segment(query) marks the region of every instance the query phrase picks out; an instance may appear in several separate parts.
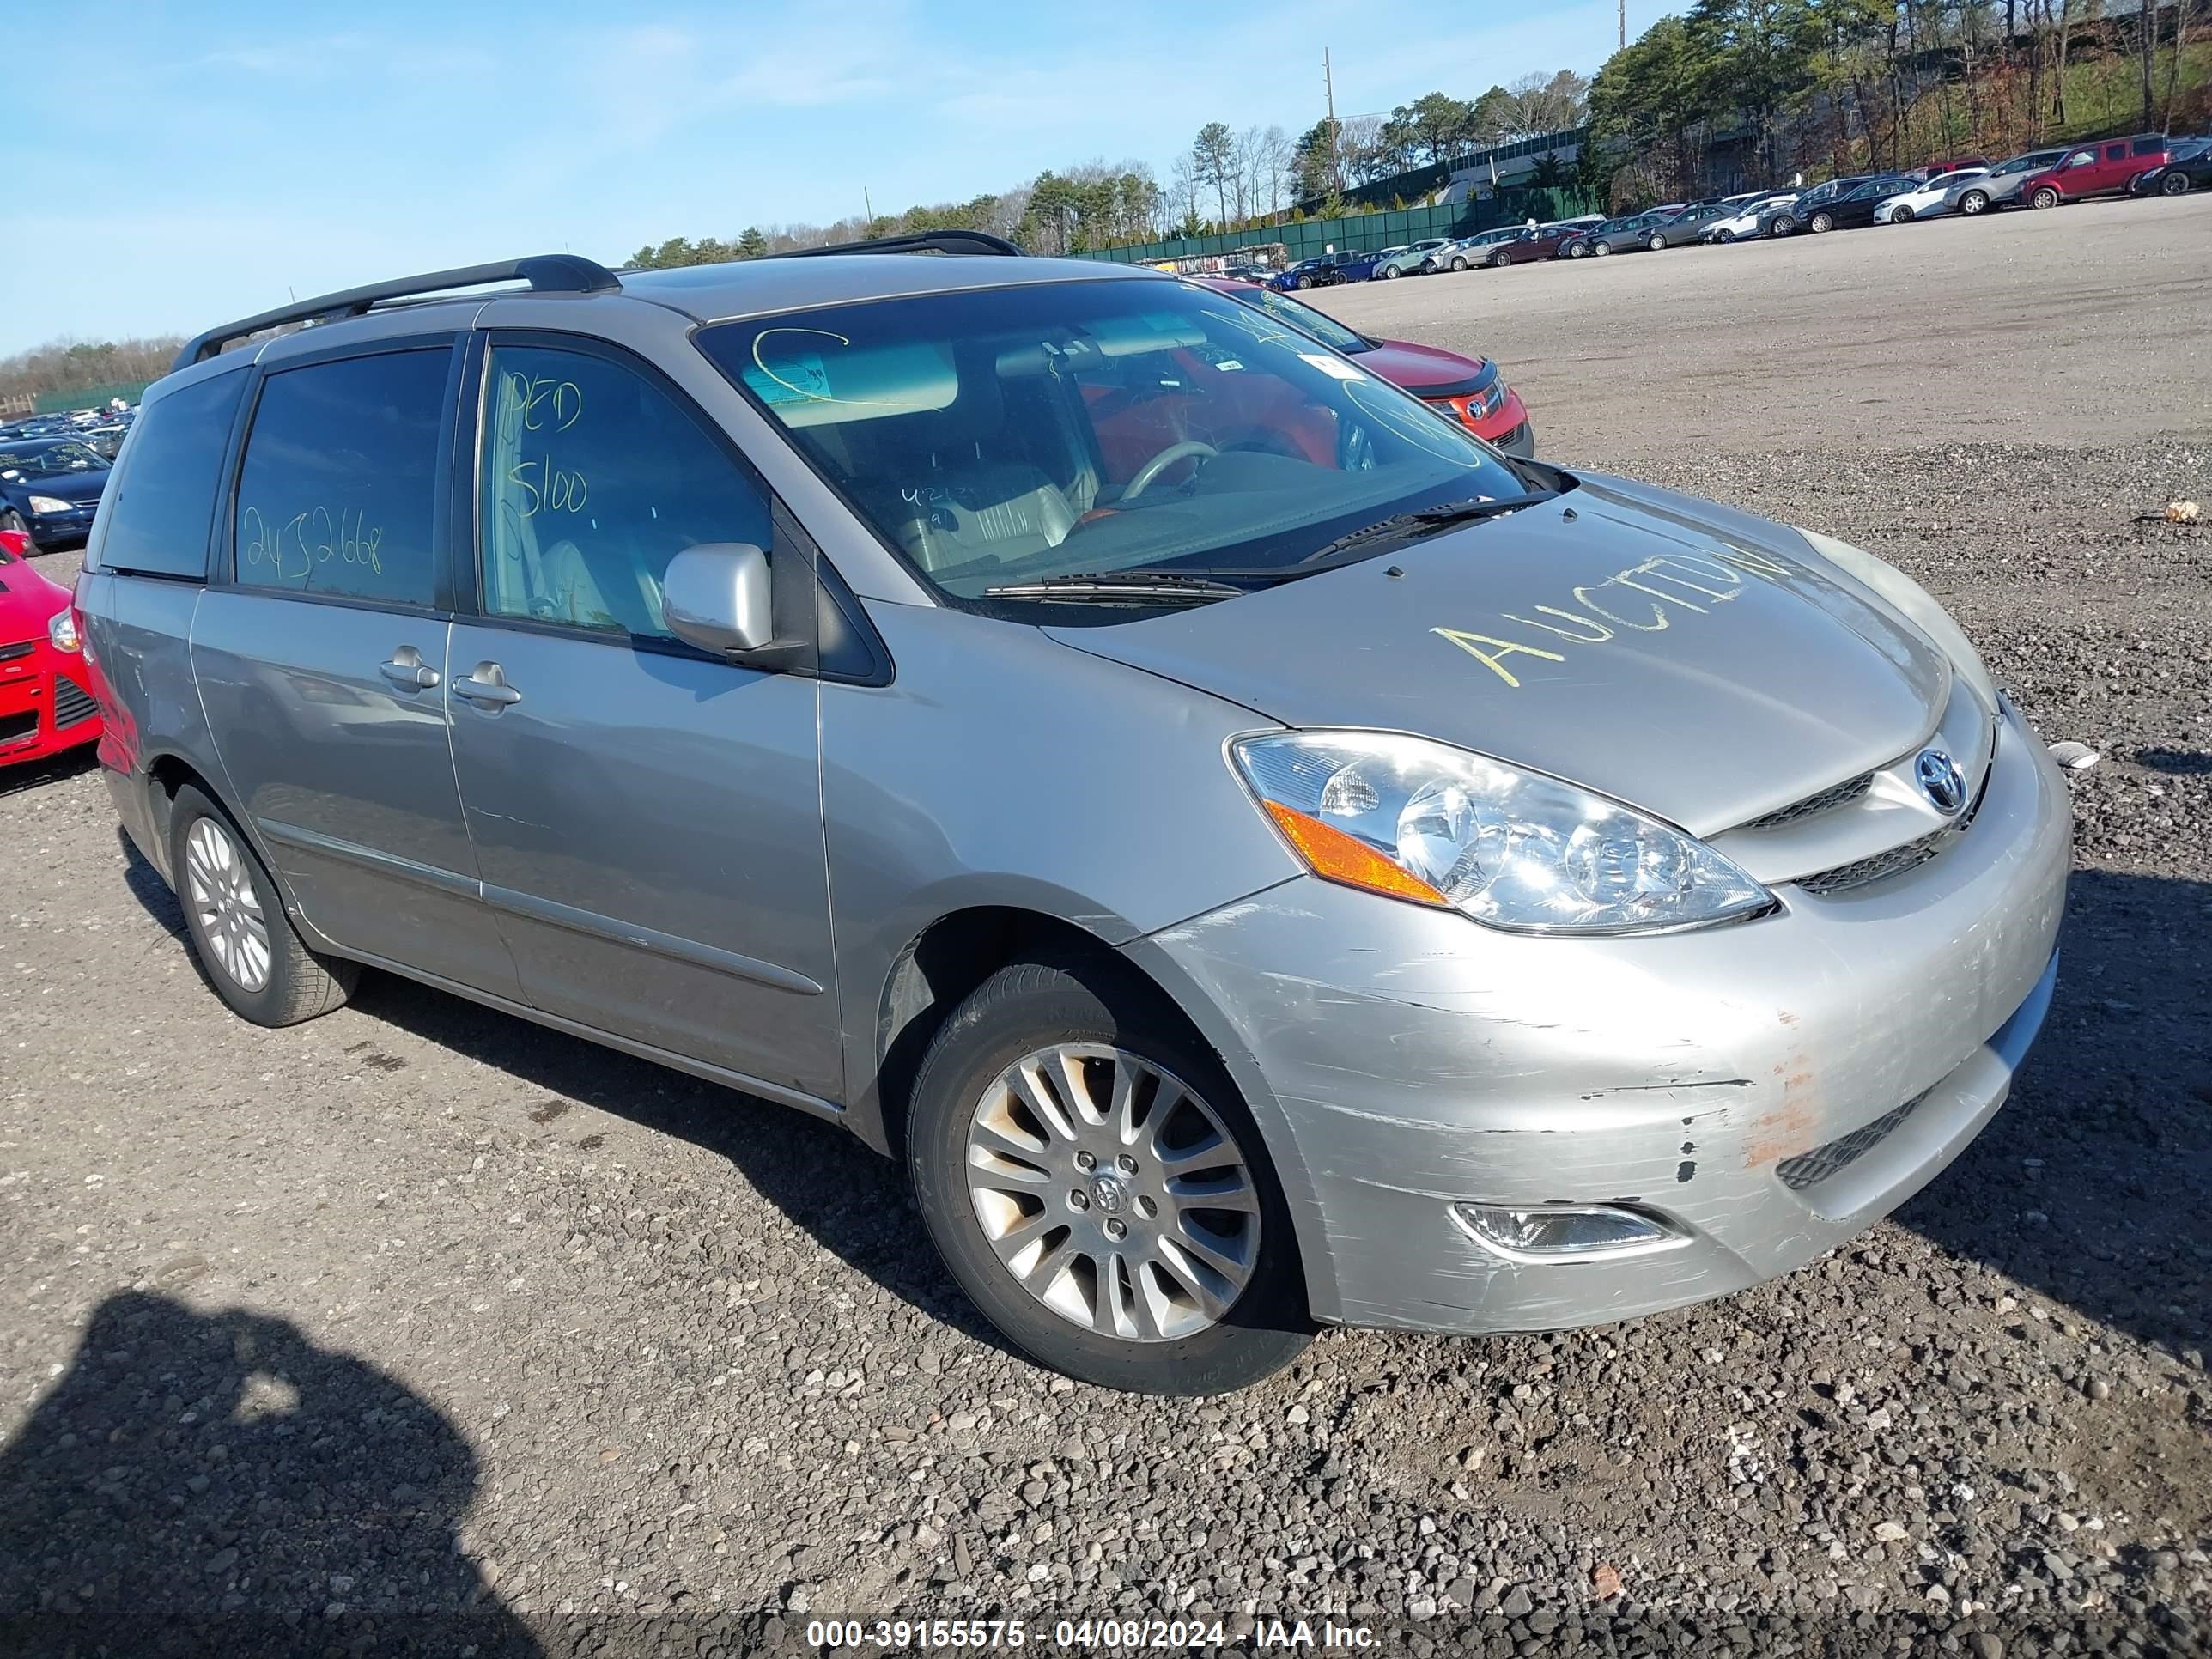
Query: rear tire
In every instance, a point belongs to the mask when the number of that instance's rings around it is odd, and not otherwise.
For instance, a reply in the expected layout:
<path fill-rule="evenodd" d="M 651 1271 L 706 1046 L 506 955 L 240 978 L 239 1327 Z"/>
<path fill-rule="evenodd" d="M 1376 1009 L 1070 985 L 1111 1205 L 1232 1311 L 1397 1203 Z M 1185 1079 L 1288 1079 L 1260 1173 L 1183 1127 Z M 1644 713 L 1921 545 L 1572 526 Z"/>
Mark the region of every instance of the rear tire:
<path fill-rule="evenodd" d="M 2187 174 L 2176 171 L 2168 173 L 2160 182 L 2159 193 L 2166 196 L 2179 196 L 2187 194 L 2191 188 L 2191 181 Z"/>
<path fill-rule="evenodd" d="M 1970 190 L 1962 196 L 1958 204 L 1959 210 L 1963 216 L 1971 216 L 1979 215 L 1990 208 L 1990 201 L 1986 191 Z"/>
<path fill-rule="evenodd" d="M 1036 961 L 1002 968 L 958 1006 L 930 1046 L 915 1080 L 906 1158 L 924 1222 L 950 1273 L 991 1323 L 1038 1364 L 1102 1386 L 1160 1395 L 1204 1395 L 1240 1389 L 1279 1370 L 1305 1348 L 1311 1336 L 1291 1220 L 1256 1126 L 1218 1060 L 1188 1033 L 1158 992 L 1127 972 L 1084 963 Z M 1189 1264 L 1193 1254 L 1176 1241 L 1203 1235 L 1243 1273 L 1241 1288 L 1210 1313 L 1162 1263 Z M 1176 1201 L 1173 1188 L 1200 1178 L 1198 1165 L 1172 1176 L 1165 1155 L 1218 1137 L 1206 1180 L 1245 1194 L 1238 1213 Z M 1200 1258 L 1202 1278 L 1218 1291 L 1237 1282 Z M 1055 1111 L 1057 1121 L 1026 1104 L 1016 1077 Z M 1117 1133 L 1119 1086 L 1136 1118 Z M 1172 1085 L 1185 1103 L 1155 1118 Z M 1115 1148 L 1127 1148 L 1126 1176 L 1114 1168 Z"/>
<path fill-rule="evenodd" d="M 2060 196 L 2054 187 L 2046 185 L 2037 189 L 2031 197 L 2028 204 L 2033 210 L 2044 210 L 2051 209 L 2058 205 L 2061 199 Z"/>
<path fill-rule="evenodd" d="M 235 1014 L 261 1026 L 283 1027 L 320 1016 L 344 1004 L 358 981 L 359 965 L 310 952 L 295 930 L 271 878 L 229 816 L 195 787 L 180 787 L 172 805 L 169 848 L 173 880 L 196 959 L 210 986 Z"/>

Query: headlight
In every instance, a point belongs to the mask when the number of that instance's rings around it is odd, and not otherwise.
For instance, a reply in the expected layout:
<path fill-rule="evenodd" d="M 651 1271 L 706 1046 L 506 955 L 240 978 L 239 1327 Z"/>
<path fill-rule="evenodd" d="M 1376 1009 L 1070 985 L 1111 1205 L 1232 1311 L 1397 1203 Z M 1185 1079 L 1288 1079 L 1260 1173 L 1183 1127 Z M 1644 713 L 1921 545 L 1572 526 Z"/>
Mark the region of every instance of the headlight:
<path fill-rule="evenodd" d="M 57 649 L 69 653 L 76 653 L 82 649 L 82 638 L 76 623 L 72 609 L 64 609 L 55 613 L 49 618 L 47 628 L 50 641 Z"/>
<path fill-rule="evenodd" d="M 1514 932 L 1580 934 L 1638 933 L 1701 925 L 1759 914 L 1773 905 L 1771 895 L 1729 860 L 1664 823 L 1565 782 L 1425 739 L 1389 733 L 1344 732 L 1275 735 L 1243 739 L 1231 747 L 1238 769 L 1297 855 L 1319 877 L 1395 898 L 1457 911 L 1482 924 Z"/>
<path fill-rule="evenodd" d="M 28 497 L 28 505 L 33 514 L 49 514 L 70 511 L 74 504 L 60 499 L 44 495 L 33 495 Z"/>
<path fill-rule="evenodd" d="M 1798 529 L 1818 554 L 1875 590 L 1923 632 L 1950 660 L 1986 709 L 1994 714 L 1998 705 L 1994 684 L 1975 647 L 1936 600 L 1907 575 L 1870 553 L 1827 536 L 1802 528 Z"/>

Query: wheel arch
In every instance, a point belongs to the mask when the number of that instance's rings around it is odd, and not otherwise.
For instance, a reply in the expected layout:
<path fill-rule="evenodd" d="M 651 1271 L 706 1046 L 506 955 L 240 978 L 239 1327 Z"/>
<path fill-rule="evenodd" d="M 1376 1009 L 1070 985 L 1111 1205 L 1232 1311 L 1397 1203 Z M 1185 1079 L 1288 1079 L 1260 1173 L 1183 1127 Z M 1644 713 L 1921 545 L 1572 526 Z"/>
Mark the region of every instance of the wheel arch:
<path fill-rule="evenodd" d="M 1004 966 L 1042 954 L 1115 972 L 1154 994 L 1163 1012 L 1220 1063 L 1255 1123 L 1291 1213 L 1309 1311 L 1325 1323 L 1340 1316 L 1333 1263 L 1313 1184 L 1286 1116 L 1231 1018 L 1160 945 L 1140 936 L 1118 945 L 1065 917 L 1015 904 L 994 903 L 948 911 L 923 927 L 894 957 L 874 1000 L 873 1075 L 853 1091 L 847 1126 L 874 1149 L 902 1162 L 911 1087 L 922 1057 L 947 1016 L 977 987 Z"/>

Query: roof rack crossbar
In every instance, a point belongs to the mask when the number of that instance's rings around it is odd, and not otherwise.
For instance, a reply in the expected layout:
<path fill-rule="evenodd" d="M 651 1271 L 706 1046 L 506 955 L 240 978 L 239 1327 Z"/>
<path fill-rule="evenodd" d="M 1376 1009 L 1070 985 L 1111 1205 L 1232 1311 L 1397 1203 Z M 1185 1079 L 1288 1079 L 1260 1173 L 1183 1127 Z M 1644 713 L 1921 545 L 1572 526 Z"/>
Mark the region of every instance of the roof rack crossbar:
<path fill-rule="evenodd" d="M 1023 250 L 1012 241 L 986 232 L 964 229 L 929 229 L 918 232 L 815 247 L 788 250 L 766 257 L 780 258 L 864 253 L 932 252 L 951 254 L 1023 256 Z"/>
<path fill-rule="evenodd" d="M 525 280 L 534 292 L 594 293 L 620 289 L 617 276 L 598 263 L 580 256 L 563 253 L 536 256 L 389 280 L 312 298 L 210 329 L 187 343 L 173 363 L 173 372 L 213 357 L 228 343 L 283 325 L 330 320 L 363 315 L 379 302 L 509 281 Z"/>

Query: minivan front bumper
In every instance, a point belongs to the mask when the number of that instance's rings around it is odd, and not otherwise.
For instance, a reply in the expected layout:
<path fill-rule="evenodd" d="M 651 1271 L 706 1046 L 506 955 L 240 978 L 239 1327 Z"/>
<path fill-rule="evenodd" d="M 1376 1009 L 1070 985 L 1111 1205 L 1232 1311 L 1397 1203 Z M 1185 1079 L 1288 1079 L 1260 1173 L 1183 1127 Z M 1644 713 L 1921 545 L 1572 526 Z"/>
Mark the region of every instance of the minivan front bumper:
<path fill-rule="evenodd" d="M 1824 899 L 1784 886 L 1782 914 L 1737 926 L 1642 938 L 1559 939 L 1499 934 L 1459 917 L 1301 878 L 1134 943 L 1130 954 L 1175 991 L 1228 1060 L 1266 1135 L 1296 1222 L 1313 1315 L 1329 1322 L 1465 1333 L 1561 1328 L 1629 1317 L 1729 1293 L 1804 1264 L 1894 1209 L 1941 1171 L 1996 1115 L 2049 1006 L 2070 847 L 2066 787 L 2041 744 L 2008 707 L 1984 804 L 1971 829 L 1938 858 L 1893 878 Z M 1658 1222 L 1667 1236 L 1649 1245 L 1555 1257 L 1487 1243 L 1462 1207 L 1609 1206 Z"/>

